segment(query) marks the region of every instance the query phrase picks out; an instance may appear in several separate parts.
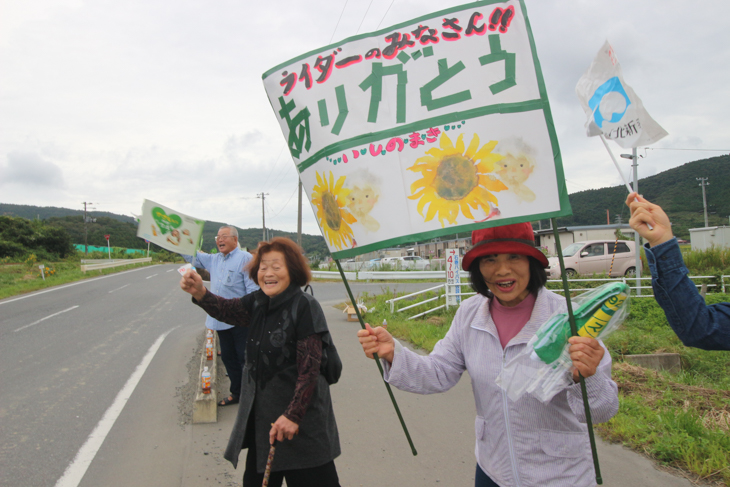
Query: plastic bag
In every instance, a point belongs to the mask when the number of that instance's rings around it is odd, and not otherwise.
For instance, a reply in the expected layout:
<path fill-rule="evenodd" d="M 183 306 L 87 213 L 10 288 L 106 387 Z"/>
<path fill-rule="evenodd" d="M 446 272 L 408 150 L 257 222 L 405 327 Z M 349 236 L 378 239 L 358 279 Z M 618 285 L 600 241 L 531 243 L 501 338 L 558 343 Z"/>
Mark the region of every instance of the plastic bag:
<path fill-rule="evenodd" d="M 553 314 L 536 332 L 523 351 L 508 362 L 495 381 L 514 402 L 527 392 L 543 402 L 548 402 L 559 392 L 572 384 L 572 362 L 568 352 L 569 346 L 568 339 L 571 335 L 568 312 Z M 579 336 L 598 338 L 604 339 L 623 322 L 629 313 L 629 287 L 621 281 L 602 285 L 573 299 L 572 305 Z"/>

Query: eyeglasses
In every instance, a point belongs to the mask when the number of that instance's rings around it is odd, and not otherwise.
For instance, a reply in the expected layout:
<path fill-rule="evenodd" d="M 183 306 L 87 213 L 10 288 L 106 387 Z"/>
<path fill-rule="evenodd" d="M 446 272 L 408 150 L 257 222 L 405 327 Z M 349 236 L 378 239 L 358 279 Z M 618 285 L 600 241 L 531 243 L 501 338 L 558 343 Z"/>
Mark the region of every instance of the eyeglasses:
<path fill-rule="evenodd" d="M 230 235 L 223 235 L 219 236 L 216 236 L 215 239 L 216 241 L 231 237 Z"/>

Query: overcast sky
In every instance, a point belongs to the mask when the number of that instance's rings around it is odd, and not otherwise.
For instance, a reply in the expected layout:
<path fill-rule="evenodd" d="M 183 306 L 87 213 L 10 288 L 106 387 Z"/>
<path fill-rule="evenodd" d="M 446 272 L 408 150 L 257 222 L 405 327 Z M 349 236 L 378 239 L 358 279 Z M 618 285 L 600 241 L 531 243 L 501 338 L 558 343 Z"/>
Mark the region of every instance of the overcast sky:
<path fill-rule="evenodd" d="M 260 79 L 263 72 L 298 55 L 352 35 L 372 31 L 465 2 L 442 0 L 308 0 L 239 1 L 141 0 L 0 0 L 0 202 L 82 209 L 82 201 L 93 202 L 95 209 L 129 215 L 140 211 L 144 197 L 202 219 L 223 221 L 245 228 L 261 226 L 262 209 L 257 193 L 266 192 L 266 227 L 296 232 L 297 174 Z M 730 2 L 719 0 L 692 3 L 669 0 L 525 0 L 550 101 L 570 193 L 622 183 L 599 139 L 585 137 L 585 117 L 573 89 L 606 39 L 612 42 L 625 77 L 654 119 L 670 133 L 648 150 L 640 149 L 639 177 L 643 178 L 688 162 L 730 152 L 730 37 L 727 26 Z M 320 234 L 310 206 L 304 205 L 304 233 Z M 628 152 L 611 143 L 615 155 Z M 631 161 L 619 159 L 628 174 Z"/>

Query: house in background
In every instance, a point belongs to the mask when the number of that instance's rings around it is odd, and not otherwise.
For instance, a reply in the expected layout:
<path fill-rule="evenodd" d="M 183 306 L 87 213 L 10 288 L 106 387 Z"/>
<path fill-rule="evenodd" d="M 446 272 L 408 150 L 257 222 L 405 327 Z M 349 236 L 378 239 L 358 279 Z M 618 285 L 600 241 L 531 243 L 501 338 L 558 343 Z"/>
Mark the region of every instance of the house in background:
<path fill-rule="evenodd" d="M 707 227 L 692 229 L 689 230 L 690 234 L 691 248 L 693 250 L 706 250 L 714 246 L 722 248 L 726 248 L 730 247 L 730 227 L 726 226 L 721 226 L 717 227 Z"/>
<path fill-rule="evenodd" d="M 610 224 L 604 225 L 568 226 L 558 228 L 558 233 L 560 240 L 561 248 L 565 248 L 572 243 L 591 240 L 608 240 L 616 238 L 616 230 L 620 230 L 623 235 L 633 240 L 634 236 L 634 230 L 627 224 Z M 535 240 L 537 246 L 547 250 L 548 256 L 557 256 L 557 249 L 553 229 L 535 230 Z"/>

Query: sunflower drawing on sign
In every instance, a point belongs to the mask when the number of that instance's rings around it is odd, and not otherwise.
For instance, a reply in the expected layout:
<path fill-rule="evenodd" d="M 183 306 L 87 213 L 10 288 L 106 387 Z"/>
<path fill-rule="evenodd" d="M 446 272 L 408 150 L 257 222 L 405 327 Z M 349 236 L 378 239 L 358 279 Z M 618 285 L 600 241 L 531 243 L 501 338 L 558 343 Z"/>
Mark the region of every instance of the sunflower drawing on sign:
<path fill-rule="evenodd" d="M 463 140 L 463 134 L 458 135 L 455 146 L 444 131 L 439 140 L 440 148 L 433 148 L 427 151 L 425 156 L 418 159 L 408 170 L 421 173 L 422 178 L 412 183 L 410 199 L 418 199 L 417 210 L 428 222 L 437 216 L 443 229 L 446 220 L 450 225 L 455 225 L 460 212 L 467 218 L 474 219 L 471 209 L 481 209 L 488 215 L 484 220 L 499 216 L 498 199 L 493 193 L 508 189 L 506 185 L 497 179 L 493 174 L 496 163 L 504 157 L 492 152 L 498 141 L 491 141 L 480 148 L 480 139 L 476 133 L 466 149 Z M 428 205 L 425 217 L 423 210 Z"/>
<path fill-rule="evenodd" d="M 323 231 L 325 237 L 331 246 L 340 249 L 351 246 L 354 242 L 352 229 L 349 224 L 357 222 L 357 220 L 346 207 L 349 189 L 344 188 L 345 176 L 339 177 L 335 183 L 333 174 L 330 170 L 328 182 L 326 175 L 321 175 L 317 171 L 316 176 L 317 182 L 312 191 L 312 202 L 317 208 L 316 216 Z"/>

